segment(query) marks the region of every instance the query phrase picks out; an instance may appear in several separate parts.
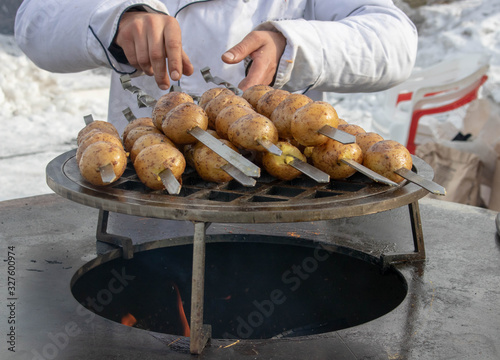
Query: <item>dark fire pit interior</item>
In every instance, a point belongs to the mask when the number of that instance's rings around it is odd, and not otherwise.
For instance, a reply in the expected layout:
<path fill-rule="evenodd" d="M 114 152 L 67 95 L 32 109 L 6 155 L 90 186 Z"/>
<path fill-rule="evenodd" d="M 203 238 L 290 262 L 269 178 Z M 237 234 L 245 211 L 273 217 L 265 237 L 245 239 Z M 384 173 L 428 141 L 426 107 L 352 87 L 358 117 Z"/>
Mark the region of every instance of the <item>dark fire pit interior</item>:
<path fill-rule="evenodd" d="M 300 244 L 287 237 L 237 235 L 207 235 L 204 319 L 204 323 L 212 325 L 212 338 L 263 339 L 302 336 L 334 331 L 358 325 L 382 316 L 397 307 L 407 295 L 407 285 L 403 276 L 391 266 L 383 271 L 378 260 L 366 254 L 337 246 L 324 247 L 316 242 L 301 240 Z M 111 320 L 151 331 L 188 336 L 191 304 L 192 248 L 187 238 L 184 245 L 160 247 L 145 251 L 137 251 L 132 259 L 127 260 L 118 256 L 108 261 L 97 258 L 78 271 L 72 281 L 72 293 L 79 302 L 92 312 Z"/>

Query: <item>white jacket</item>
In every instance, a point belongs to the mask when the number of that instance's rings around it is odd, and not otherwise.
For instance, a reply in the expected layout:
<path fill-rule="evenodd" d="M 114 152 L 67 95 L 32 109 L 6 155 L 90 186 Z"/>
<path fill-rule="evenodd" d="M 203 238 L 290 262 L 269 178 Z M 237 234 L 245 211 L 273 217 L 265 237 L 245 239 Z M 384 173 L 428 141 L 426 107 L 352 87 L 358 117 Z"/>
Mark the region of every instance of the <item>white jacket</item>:
<path fill-rule="evenodd" d="M 15 32 L 16 41 L 31 60 L 41 68 L 54 72 L 76 72 L 103 66 L 114 69 L 111 83 L 109 119 L 121 131 L 126 123 L 122 110 L 129 106 L 137 116 L 150 116 L 150 108 L 139 109 L 133 95 L 122 88 L 119 79 L 120 73 L 132 73 L 135 69 L 127 65 L 118 63 L 108 50 L 116 33 L 121 14 L 132 6 L 142 5 L 149 11 L 163 12 L 176 17 L 181 27 L 184 48 L 194 66 L 195 72 L 191 77 L 183 76 L 179 84 L 185 92 L 198 95 L 214 85 L 204 81 L 199 69 L 209 65 L 212 74 L 237 85 L 244 76 L 244 64 L 228 65 L 221 61 L 221 55 L 254 29 L 277 29 L 287 38 L 287 44 L 279 65 L 274 86 L 293 92 L 308 90 L 307 95 L 315 99 L 321 99 L 321 92 L 367 92 L 383 90 L 404 81 L 410 74 L 415 61 L 417 46 L 417 32 L 410 20 L 389 0 L 212 0 L 198 1 L 176 0 L 87 0 L 83 1 L 65 0 L 25 0 L 17 12 Z M 133 79 L 132 83 L 156 98 L 162 94 L 153 77 L 141 76 Z"/>

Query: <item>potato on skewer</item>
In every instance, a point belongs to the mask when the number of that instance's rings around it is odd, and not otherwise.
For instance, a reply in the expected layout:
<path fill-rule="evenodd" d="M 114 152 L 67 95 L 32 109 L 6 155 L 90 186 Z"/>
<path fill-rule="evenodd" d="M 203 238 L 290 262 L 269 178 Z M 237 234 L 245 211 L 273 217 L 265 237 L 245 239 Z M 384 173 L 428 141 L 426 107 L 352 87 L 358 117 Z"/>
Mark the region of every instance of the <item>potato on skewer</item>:
<path fill-rule="evenodd" d="M 215 129 L 219 137 L 224 139 L 228 139 L 228 130 L 231 124 L 233 123 L 243 116 L 256 112 L 252 108 L 238 104 L 234 104 L 226 107 L 220 111 L 216 118 L 215 125 Z"/>
<path fill-rule="evenodd" d="M 103 141 L 116 144 L 118 146 L 123 148 L 121 140 L 114 135 L 110 134 L 111 133 L 102 132 L 98 130 L 94 130 L 89 132 L 88 136 L 86 136 L 80 144 L 77 149 L 76 155 L 75 157 L 78 164 L 79 164 L 83 153 L 87 148 L 87 147 L 96 142 Z"/>
<path fill-rule="evenodd" d="M 160 130 L 162 129 L 162 123 L 165 116 L 169 111 L 178 105 L 184 103 L 194 103 L 193 98 L 189 95 L 182 92 L 174 91 L 161 96 L 158 100 L 155 105 L 153 109 L 152 115 L 152 119 L 156 127 Z"/>
<path fill-rule="evenodd" d="M 229 126 L 228 135 L 229 140 L 238 147 L 250 150 L 267 151 L 269 145 L 278 143 L 278 132 L 271 120 L 264 116 L 257 113 L 253 113 L 242 117 Z"/>
<path fill-rule="evenodd" d="M 139 126 L 148 126 L 155 127 L 155 125 L 151 117 L 142 117 L 141 118 L 137 118 L 129 122 L 126 126 L 122 134 L 122 139 L 124 143 L 128 134 L 131 130 Z"/>
<path fill-rule="evenodd" d="M 216 97 L 220 95 L 223 95 L 234 94 L 232 91 L 226 88 L 222 87 L 216 87 L 208 90 L 203 93 L 198 102 L 198 105 L 204 109 L 208 103 L 209 102 Z"/>
<path fill-rule="evenodd" d="M 252 86 L 243 92 L 242 97 L 249 103 L 250 103 L 253 108 L 256 109 L 258 100 L 266 93 L 275 89 L 270 86 L 258 84 L 260 85 L 256 85 Z"/>
<path fill-rule="evenodd" d="M 134 167 L 140 180 L 148 187 L 155 190 L 161 190 L 167 188 L 162 178 L 163 171 L 170 171 L 173 177 L 179 181 L 185 169 L 186 163 L 183 154 L 174 146 L 167 144 L 157 144 L 146 147 L 138 154 L 134 162 Z"/>
<path fill-rule="evenodd" d="M 109 133 L 119 138 L 120 138 L 120 135 L 114 125 L 108 122 L 100 120 L 94 120 L 87 125 L 82 129 L 79 132 L 77 136 L 77 145 L 79 145 L 85 136 L 91 131 L 95 129 L 99 130 L 100 131 Z"/>
<path fill-rule="evenodd" d="M 307 162 L 306 158 L 299 149 L 289 143 L 284 141 L 281 141 L 276 144 L 282 151 L 282 155 L 278 156 L 268 152 L 262 154 L 261 162 L 265 170 L 272 176 L 282 180 L 291 180 L 302 174 L 300 171 L 288 164 L 298 158 L 300 161 Z"/>
<path fill-rule="evenodd" d="M 130 152 L 133 146 L 135 141 L 142 136 L 148 134 L 152 133 L 161 134 L 162 132 L 155 127 L 147 126 L 138 126 L 130 130 L 130 131 L 126 137 L 126 139 L 124 142 L 124 147 L 127 152 Z"/>
<path fill-rule="evenodd" d="M 369 148 L 374 144 L 377 142 L 384 140 L 383 137 L 378 134 L 374 132 L 367 132 L 365 133 L 361 133 L 356 135 L 356 142 L 360 147 L 362 149 L 363 153 L 366 153 Z"/>
<path fill-rule="evenodd" d="M 290 95 L 290 92 L 284 90 L 278 89 L 274 89 L 263 94 L 257 102 L 256 111 L 261 114 L 270 119 L 272 113 L 277 106 Z"/>
<path fill-rule="evenodd" d="M 134 160 L 140 152 L 147 147 L 152 145 L 157 144 L 165 143 L 170 145 L 175 146 L 174 143 L 163 134 L 157 133 L 150 133 L 139 137 L 134 143 L 131 149 L 130 154 L 130 158 L 133 164 Z"/>
<path fill-rule="evenodd" d="M 361 164 L 363 160 L 363 154 L 360 147 L 356 143 L 348 144 L 343 144 L 331 139 L 327 139 L 327 141 L 322 144 L 317 146 L 312 149 L 311 158 L 314 166 L 330 175 L 331 179 L 344 179 L 353 175 L 357 170 L 346 164 L 341 161 L 343 159 L 350 159 Z"/>
<path fill-rule="evenodd" d="M 229 94 L 223 93 L 213 99 L 209 101 L 205 108 L 206 113 L 208 118 L 208 127 L 215 130 L 215 125 L 216 119 L 220 111 L 221 111 L 226 107 L 235 104 L 239 104 L 251 108 L 251 105 L 243 98 L 233 93 Z"/>
<path fill-rule="evenodd" d="M 196 171 L 201 178 L 207 181 L 219 183 L 226 183 L 234 178 L 222 168 L 229 163 L 209 148 L 201 143 L 199 145 L 194 147 L 193 152 L 193 163 Z M 232 143 L 227 140 L 222 139 L 220 141 L 237 152 L 237 148 Z"/>
<path fill-rule="evenodd" d="M 190 130 L 196 127 L 206 130 L 208 125 L 208 119 L 204 110 L 199 106 L 193 103 L 184 103 L 173 108 L 164 118 L 162 125 L 162 130 L 165 135 L 177 145 L 183 145 L 196 142 L 197 141 L 193 136 L 189 134 Z"/>
<path fill-rule="evenodd" d="M 384 140 L 375 143 L 365 152 L 364 156 L 363 165 L 375 172 L 397 183 L 405 180 L 401 177 L 394 171 L 404 167 L 410 171 L 413 165 L 411 155 L 406 147 L 394 140 Z"/>
<path fill-rule="evenodd" d="M 78 164 L 81 173 L 84 178 L 93 185 L 102 186 L 107 185 L 115 181 L 122 176 L 127 164 L 127 157 L 123 147 L 106 141 L 99 141 L 89 145 L 82 154 L 80 161 Z M 110 172 L 112 176 L 106 180 L 108 174 L 103 176 L 103 171 Z"/>
<path fill-rule="evenodd" d="M 295 112 L 297 110 L 303 106 L 308 104 L 314 101 L 305 95 L 299 94 L 290 94 L 277 106 L 271 114 L 270 118 L 273 122 L 278 130 L 279 136 L 282 139 L 293 139 L 293 136 L 291 132 L 291 122 Z"/>
<path fill-rule="evenodd" d="M 336 111 L 333 106 L 325 102 L 319 101 L 315 101 L 300 108 L 295 112 L 293 118 L 291 119 L 290 130 L 295 140 L 299 143 L 305 146 L 314 146 L 319 145 L 327 141 L 328 137 L 319 133 L 320 129 L 327 125 L 336 129 L 338 125 L 338 116 Z"/>

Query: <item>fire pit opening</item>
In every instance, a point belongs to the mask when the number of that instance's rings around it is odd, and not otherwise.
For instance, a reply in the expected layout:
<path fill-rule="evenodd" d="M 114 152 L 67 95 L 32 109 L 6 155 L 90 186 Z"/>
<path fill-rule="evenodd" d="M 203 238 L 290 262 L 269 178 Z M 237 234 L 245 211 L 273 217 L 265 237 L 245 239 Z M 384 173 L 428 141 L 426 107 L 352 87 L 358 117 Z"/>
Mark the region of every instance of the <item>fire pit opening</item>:
<path fill-rule="evenodd" d="M 383 271 L 377 259 L 364 253 L 337 246 L 327 246 L 311 241 L 289 237 L 254 235 L 208 235 L 206 241 L 206 259 L 204 323 L 212 325 L 212 338 L 264 339 L 303 336 L 333 331 L 359 325 L 384 315 L 397 307 L 407 295 L 407 284 L 401 273 L 391 267 Z M 88 263 L 75 274 L 72 281 L 72 292 L 77 301 L 89 310 L 105 318 L 126 325 L 155 332 L 188 336 L 191 304 L 192 246 L 187 238 L 168 247 L 169 240 L 162 240 L 144 250 L 137 248 L 133 258 L 128 260 L 119 257 L 120 251 L 115 251 L 116 256 L 105 255 Z"/>

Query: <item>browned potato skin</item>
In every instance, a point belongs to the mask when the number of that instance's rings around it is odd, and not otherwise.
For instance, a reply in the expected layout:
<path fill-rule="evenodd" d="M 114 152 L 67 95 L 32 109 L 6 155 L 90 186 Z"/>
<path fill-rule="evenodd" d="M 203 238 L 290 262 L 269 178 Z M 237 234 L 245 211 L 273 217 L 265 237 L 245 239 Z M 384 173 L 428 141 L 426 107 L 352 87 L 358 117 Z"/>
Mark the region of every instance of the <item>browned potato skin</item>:
<path fill-rule="evenodd" d="M 290 92 L 284 90 L 278 89 L 274 89 L 268 92 L 263 95 L 260 98 L 257 102 L 256 111 L 261 114 L 269 118 L 270 118 L 272 113 L 277 106 L 290 95 Z"/>
<path fill-rule="evenodd" d="M 279 179 L 287 181 L 294 179 L 302 174 L 300 172 L 287 163 L 292 160 L 291 156 L 299 159 L 305 162 L 307 161 L 306 156 L 297 148 L 289 143 L 284 141 L 281 141 L 276 144 L 282 151 L 282 155 L 279 156 L 266 152 L 262 154 L 262 165 L 269 174 Z"/>
<path fill-rule="evenodd" d="M 134 162 L 134 167 L 139 178 L 146 186 L 154 190 L 161 190 L 165 188 L 159 176 L 159 173 L 166 169 L 170 169 L 176 179 L 180 179 L 185 169 L 186 163 L 184 156 L 176 147 L 165 143 L 166 144 L 157 144 L 149 146 L 142 150 L 137 156 Z"/>
<path fill-rule="evenodd" d="M 293 138 L 290 127 L 291 127 L 291 121 L 296 110 L 314 101 L 305 95 L 301 94 L 290 94 L 275 108 L 270 117 L 273 122 L 278 130 L 279 135 L 280 139 L 284 139 L 288 140 Z"/>
<path fill-rule="evenodd" d="M 148 126 L 155 127 L 155 125 L 153 122 L 152 118 L 148 117 L 143 117 L 132 120 L 128 123 L 122 133 L 122 140 L 125 141 L 128 134 L 133 128 L 140 126 Z"/>
<path fill-rule="evenodd" d="M 369 148 L 374 144 L 380 141 L 384 140 L 382 136 L 374 132 L 368 132 L 364 133 L 361 133 L 356 135 L 356 142 L 360 147 L 362 149 L 363 153 L 366 153 Z"/>
<path fill-rule="evenodd" d="M 361 164 L 363 160 L 363 154 L 360 147 L 356 143 L 348 144 L 343 144 L 329 138 L 326 142 L 313 148 L 311 158 L 314 166 L 330 175 L 331 179 L 338 180 L 348 178 L 354 174 L 356 170 L 340 161 L 342 159 L 351 159 Z"/>
<path fill-rule="evenodd" d="M 216 87 L 208 90 L 203 93 L 199 100 L 198 105 L 204 109 L 208 103 L 210 101 L 216 97 L 222 94 L 222 95 L 226 94 L 234 94 L 232 91 L 226 88 L 220 87 Z"/>
<path fill-rule="evenodd" d="M 257 107 L 258 100 L 266 93 L 275 89 L 270 86 L 261 84 L 258 85 L 256 85 L 252 86 L 243 92 L 242 97 L 249 102 L 254 109 L 258 108 Z"/>
<path fill-rule="evenodd" d="M 318 130 L 322 128 L 324 125 L 328 125 L 337 129 L 338 123 L 338 116 L 336 111 L 333 106 L 325 102 L 319 101 L 315 101 L 300 108 L 295 112 L 291 122 L 290 130 L 293 136 L 296 141 L 305 146 L 315 146 L 324 143 L 328 138 L 325 136 L 318 133 Z"/>
<path fill-rule="evenodd" d="M 137 139 L 144 135 L 154 133 L 159 134 L 163 133 L 155 127 L 147 126 L 138 126 L 129 131 L 127 135 L 126 139 L 123 144 L 124 144 L 125 151 L 130 152 L 134 144 Z"/>
<path fill-rule="evenodd" d="M 210 101 L 208 103 L 205 108 L 205 111 L 208 117 L 208 127 L 215 130 L 215 126 L 216 119 L 220 111 L 221 111 L 226 107 L 231 105 L 238 104 L 251 108 L 251 106 L 245 99 L 240 96 L 238 96 L 231 92 L 231 94 L 222 93 Z"/>
<path fill-rule="evenodd" d="M 242 117 L 232 124 L 230 126 L 228 130 L 228 137 L 230 141 L 238 147 L 251 150 L 265 151 L 267 150 L 257 142 L 260 139 L 268 140 L 274 143 L 278 143 L 278 132 L 271 120 L 264 116 L 257 113 L 249 114 Z"/>
<path fill-rule="evenodd" d="M 175 146 L 174 143 L 163 134 L 157 133 L 150 133 L 139 137 L 134 143 L 130 151 L 130 158 L 133 163 L 138 154 L 144 149 L 149 146 L 156 144 L 165 143 L 170 145 Z"/>
<path fill-rule="evenodd" d="M 398 183 L 405 180 L 394 172 L 394 171 L 403 167 L 407 169 L 411 170 L 412 166 L 412 160 L 411 155 L 407 148 L 401 144 L 393 140 L 383 140 L 374 144 L 365 152 L 364 157 L 363 165 L 394 182 Z"/>
<path fill-rule="evenodd" d="M 103 141 L 113 143 L 123 148 L 122 141 L 115 136 L 109 133 L 98 131 L 100 130 L 94 130 L 89 132 L 87 136 L 83 139 L 79 146 L 78 146 L 75 158 L 78 164 L 79 164 L 82 155 L 88 146 L 96 142 Z"/>
<path fill-rule="evenodd" d="M 94 120 L 83 128 L 79 132 L 77 136 L 77 145 L 79 145 L 85 136 L 91 131 L 95 129 L 99 130 L 100 131 L 109 133 L 119 138 L 120 138 L 120 135 L 114 125 L 108 122 L 100 120 Z"/>
<path fill-rule="evenodd" d="M 193 153 L 193 159 L 194 167 L 201 178 L 207 181 L 218 183 L 224 183 L 233 179 L 230 175 L 220 168 L 228 163 L 228 162 L 206 146 L 200 143 L 200 146 L 195 146 Z M 224 139 L 219 140 L 237 152 L 237 148 L 232 143 Z"/>
<path fill-rule="evenodd" d="M 153 107 L 152 118 L 153 122 L 160 131 L 162 128 L 162 123 L 164 118 L 168 112 L 178 105 L 184 103 L 195 103 L 192 97 L 186 93 L 174 91 L 161 96 L 158 100 L 154 108 Z"/>
<path fill-rule="evenodd" d="M 83 153 L 79 163 L 79 168 L 82 175 L 87 181 L 96 186 L 105 186 L 110 184 L 102 182 L 101 175 L 99 169 L 105 165 L 112 164 L 116 177 L 115 181 L 122 176 L 126 168 L 127 162 L 127 156 L 122 146 L 112 143 L 104 141 L 99 141 L 89 145 Z"/>
<path fill-rule="evenodd" d="M 353 124 L 339 124 L 337 127 L 337 129 L 345 132 L 354 136 L 358 135 L 359 134 L 367 132 L 361 127 L 361 126 Z"/>
<path fill-rule="evenodd" d="M 215 129 L 220 138 L 224 139 L 228 139 L 228 132 L 229 126 L 243 116 L 256 112 L 252 108 L 238 104 L 234 104 L 228 106 L 219 112 L 216 118 L 215 125 Z"/>
<path fill-rule="evenodd" d="M 346 125 L 349 123 L 345 120 L 340 118 L 338 120 L 338 124 L 341 125 Z"/>
<path fill-rule="evenodd" d="M 177 145 L 184 145 L 198 141 L 187 132 L 195 127 L 198 127 L 206 131 L 208 124 L 208 119 L 204 110 L 199 106 L 193 103 L 183 103 L 172 109 L 164 118 L 162 126 L 162 130 L 165 135 Z"/>

